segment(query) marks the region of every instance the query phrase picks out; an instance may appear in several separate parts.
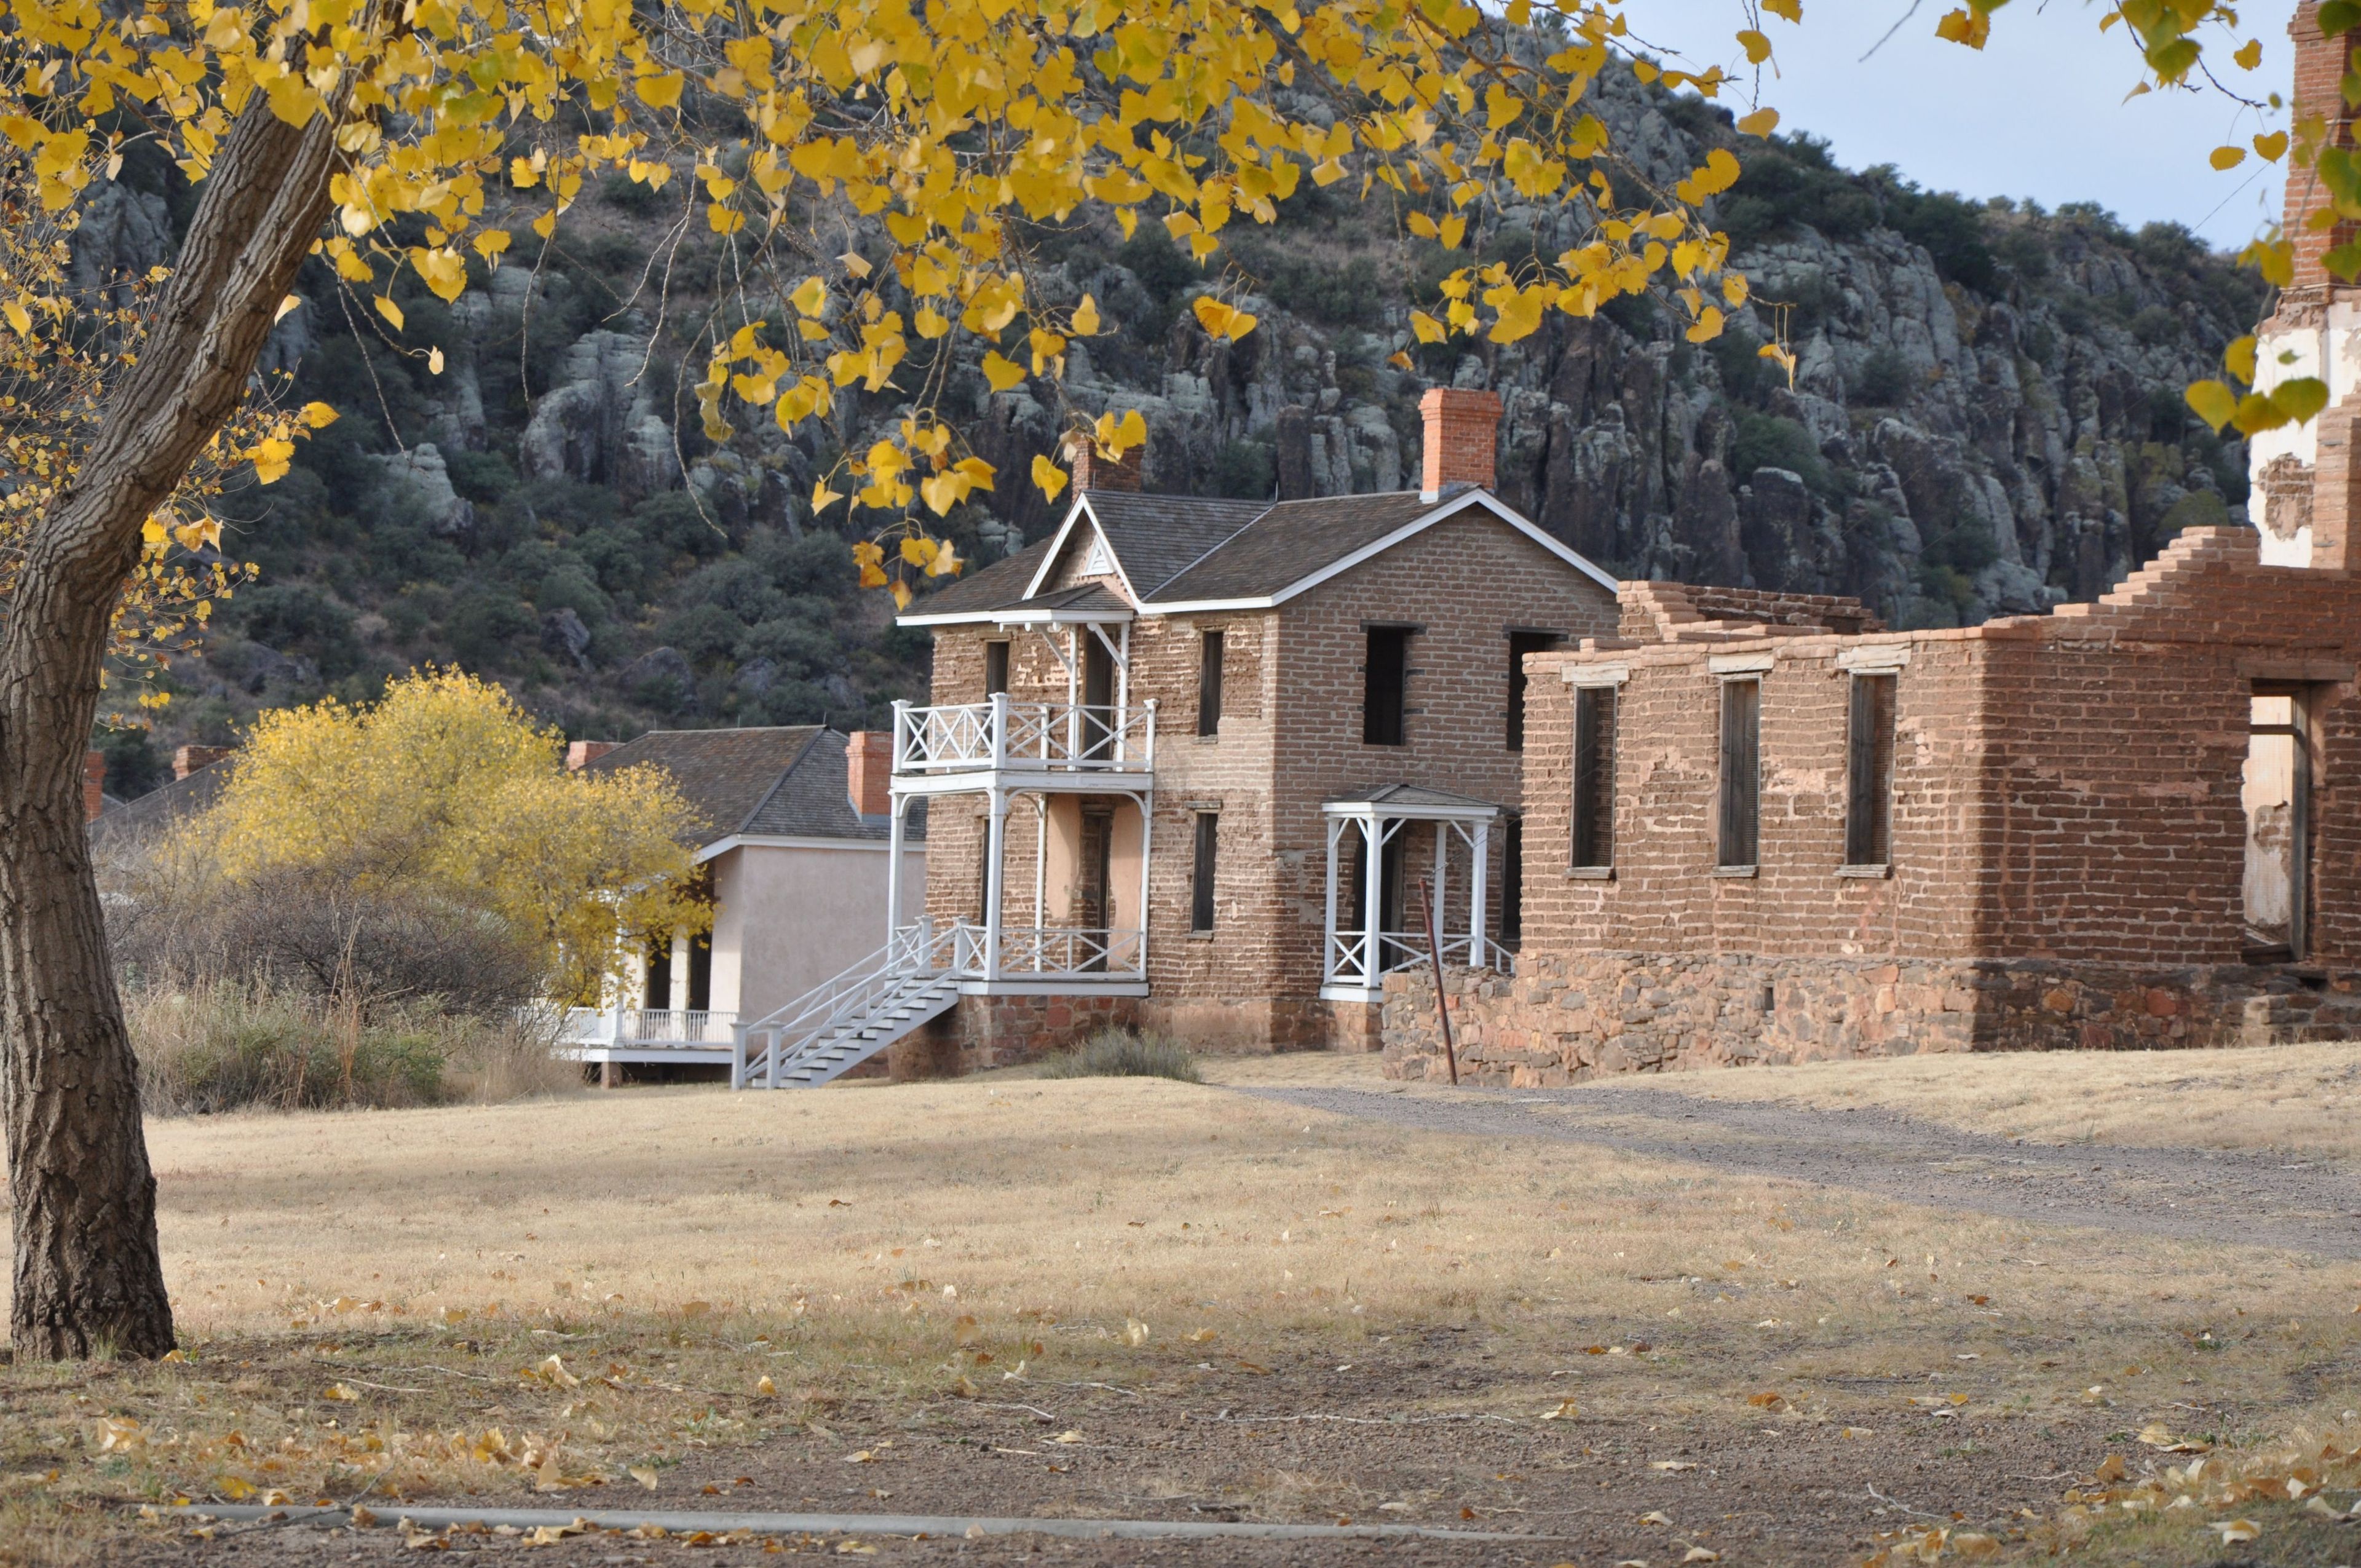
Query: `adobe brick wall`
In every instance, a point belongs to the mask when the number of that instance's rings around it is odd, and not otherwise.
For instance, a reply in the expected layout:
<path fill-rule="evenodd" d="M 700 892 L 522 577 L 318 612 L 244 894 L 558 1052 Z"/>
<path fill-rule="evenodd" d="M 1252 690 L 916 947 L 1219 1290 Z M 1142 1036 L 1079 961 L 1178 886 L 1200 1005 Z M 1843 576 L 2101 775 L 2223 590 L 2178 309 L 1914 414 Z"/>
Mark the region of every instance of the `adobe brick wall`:
<path fill-rule="evenodd" d="M 1526 787 L 1526 931 L 1517 980 L 1475 983 L 1463 1024 L 1507 1071 L 1579 1072 L 1925 1049 L 2207 1043 L 2353 1029 L 2358 1015 L 2344 1003 L 2361 960 L 2361 705 L 2353 700 L 2361 641 L 2361 587 L 2349 573 L 2260 565 L 2250 530 L 2188 531 L 2155 562 L 2099 602 L 1953 631 L 1752 637 L 1669 622 L 1675 641 L 1533 655 Z M 2309 682 L 2314 744 L 2311 948 L 2301 969 L 2241 964 L 2246 818 L 2239 798 L 2252 685 L 2258 679 Z M 1890 876 L 1842 878 L 1847 676 L 1839 657 L 1873 645 L 1899 649 Z M 1763 679 L 1761 850 L 1756 876 L 1714 875 L 1719 697 L 1716 655 L 1769 655 Z M 1613 880 L 1568 876 L 1573 698 L 1565 668 L 1621 664 Z M 1431 996 L 1385 1011 L 1389 1070 L 1420 1071 L 1433 1019 Z M 1663 596 L 1636 584 L 1625 591 L 1627 629 L 1635 599 Z M 1763 986 L 1795 1003 L 1763 1010 Z"/>
<path fill-rule="evenodd" d="M 1422 417 L 1422 491 L 1430 499 L 1453 485 L 1471 485 L 1491 489 L 1496 484 L 1496 438 L 1503 407 L 1498 395 L 1488 390 L 1436 387 L 1423 393 L 1420 405 Z"/>

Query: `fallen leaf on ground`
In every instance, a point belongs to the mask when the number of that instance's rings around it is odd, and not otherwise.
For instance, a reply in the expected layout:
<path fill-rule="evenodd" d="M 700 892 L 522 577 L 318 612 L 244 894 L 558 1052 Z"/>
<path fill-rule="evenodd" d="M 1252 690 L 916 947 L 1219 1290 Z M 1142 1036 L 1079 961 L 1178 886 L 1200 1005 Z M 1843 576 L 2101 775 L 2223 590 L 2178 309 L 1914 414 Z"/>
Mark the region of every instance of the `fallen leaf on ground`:
<path fill-rule="evenodd" d="M 1715 1563 L 1720 1560 L 1718 1552 L 1700 1546 L 1690 1546 L 1683 1559 L 1683 1563 Z"/>
<path fill-rule="evenodd" d="M 648 1490 L 656 1490 L 659 1485 L 659 1473 L 653 1468 L 647 1466 L 636 1466 L 629 1469 L 627 1474 Z"/>
<path fill-rule="evenodd" d="M 2259 1525 L 2251 1519 L 2235 1519 L 2212 1522 L 2210 1528 L 2217 1532 L 2225 1545 L 2256 1540 L 2261 1532 Z"/>
<path fill-rule="evenodd" d="M 1652 1462 L 1651 1468 L 1661 1472 L 1679 1472 L 1696 1469 L 1698 1465 L 1697 1462 L 1675 1460 Z"/>
<path fill-rule="evenodd" d="M 1653 1510 L 1640 1516 L 1639 1523 L 1664 1526 L 1670 1527 L 1674 1522 L 1669 1516 L 1660 1510 Z"/>
<path fill-rule="evenodd" d="M 1049 1441 L 1062 1444 L 1078 1444 L 1086 1441 L 1079 1431 L 1070 1430 L 1056 1436 Z"/>
<path fill-rule="evenodd" d="M 361 1397 L 357 1390 L 342 1382 L 337 1382 L 328 1387 L 324 1393 L 324 1398 L 332 1400 L 346 1402 L 357 1401 Z"/>

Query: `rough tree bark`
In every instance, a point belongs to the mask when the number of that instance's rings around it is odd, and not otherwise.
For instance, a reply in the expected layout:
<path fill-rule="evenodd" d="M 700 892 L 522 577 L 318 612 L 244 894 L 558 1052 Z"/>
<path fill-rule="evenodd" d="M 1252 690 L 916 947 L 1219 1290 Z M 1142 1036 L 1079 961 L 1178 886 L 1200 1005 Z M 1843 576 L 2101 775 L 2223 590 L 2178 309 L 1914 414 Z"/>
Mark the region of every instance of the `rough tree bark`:
<path fill-rule="evenodd" d="M 32 533 L 12 596 L 0 606 L 0 1117 L 5 1115 L 14 1250 L 11 1338 L 20 1357 L 159 1356 L 173 1346 L 172 1315 L 162 1276 L 134 1060 L 111 968 L 90 858 L 80 784 L 113 609 L 140 552 L 142 525 L 239 404 L 277 310 L 329 210 L 329 181 L 337 158 L 327 115 L 300 129 L 276 118 L 258 93 L 220 148 L 138 364 L 115 386 L 105 420 L 71 488 Z"/>

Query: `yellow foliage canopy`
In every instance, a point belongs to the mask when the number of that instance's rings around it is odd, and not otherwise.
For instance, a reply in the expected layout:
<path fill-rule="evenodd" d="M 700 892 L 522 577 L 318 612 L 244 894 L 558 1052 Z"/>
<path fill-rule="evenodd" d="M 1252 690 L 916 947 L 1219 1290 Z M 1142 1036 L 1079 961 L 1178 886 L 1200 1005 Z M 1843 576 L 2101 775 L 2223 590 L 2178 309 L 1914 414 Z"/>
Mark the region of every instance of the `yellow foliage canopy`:
<path fill-rule="evenodd" d="M 328 873 L 359 889 L 415 893 L 460 911 L 495 914 L 545 954 L 555 1001 L 593 1003 L 627 953 L 649 932 L 704 928 L 710 913 L 697 889 L 686 839 L 694 815 L 666 773 L 653 768 L 569 773 L 562 765 L 562 739 L 522 711 L 501 688 L 459 672 L 426 672 L 395 681 L 373 707 L 334 701 L 262 715 L 219 802 L 181 829 L 185 850 L 205 856 L 232 881 L 291 870 Z"/>

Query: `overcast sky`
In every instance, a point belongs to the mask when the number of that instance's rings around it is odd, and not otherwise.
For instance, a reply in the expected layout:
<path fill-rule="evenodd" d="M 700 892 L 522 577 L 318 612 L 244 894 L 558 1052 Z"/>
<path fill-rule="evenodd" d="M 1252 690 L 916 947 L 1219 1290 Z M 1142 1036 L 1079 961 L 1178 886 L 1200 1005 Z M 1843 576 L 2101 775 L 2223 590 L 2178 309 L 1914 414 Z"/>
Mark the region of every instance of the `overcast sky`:
<path fill-rule="evenodd" d="M 1888 161 L 1923 186 L 1974 197 L 2029 198 L 2046 206 L 2095 201 L 2135 227 L 2150 221 L 2179 221 L 2220 247 L 2240 247 L 2278 210 L 2278 170 L 2252 156 L 2227 174 L 2211 170 L 2206 155 L 2228 139 L 2245 146 L 2260 125 L 2254 115 L 2214 93 L 2152 93 L 2124 102 L 2137 79 L 2136 61 L 2120 27 L 2102 36 L 2096 25 L 2105 7 L 2081 0 L 2015 0 L 1995 15 L 1991 42 L 1981 54 L 1937 40 L 1933 26 L 1952 0 L 1927 0 L 1866 63 L 1861 59 L 1909 8 L 1909 0 L 1805 0 L 1802 27 L 1766 18 L 1783 75 L 1763 77 L 1762 101 L 1781 110 L 1783 131 L 1806 130 L 1828 140 L 1839 163 L 1856 170 Z M 1695 64 L 1746 69 L 1731 34 L 1741 25 L 1738 0 L 1626 0 L 1633 34 Z M 2235 45 L 2211 33 L 2206 52 L 2224 82 L 2256 98 L 2287 91 L 2291 49 L 2285 31 L 2294 0 L 2255 0 L 2240 7 L 2248 35 L 2261 39 L 2266 56 L 2256 72 L 2238 72 L 2224 59 Z"/>

